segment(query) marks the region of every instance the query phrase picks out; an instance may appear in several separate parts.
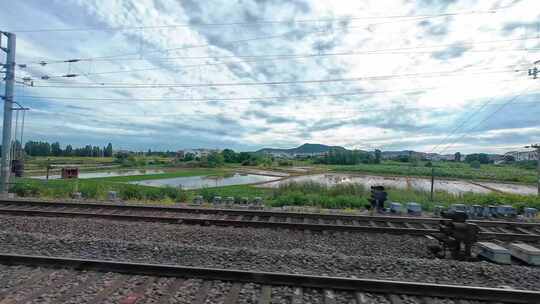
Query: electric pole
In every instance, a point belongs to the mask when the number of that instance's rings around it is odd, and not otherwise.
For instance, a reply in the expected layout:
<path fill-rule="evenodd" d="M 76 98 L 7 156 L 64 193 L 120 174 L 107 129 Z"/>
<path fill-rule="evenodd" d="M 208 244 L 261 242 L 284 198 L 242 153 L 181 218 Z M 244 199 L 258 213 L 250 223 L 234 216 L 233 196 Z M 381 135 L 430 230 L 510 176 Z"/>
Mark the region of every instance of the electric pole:
<path fill-rule="evenodd" d="M 533 144 L 525 147 L 526 148 L 532 148 L 536 149 L 537 170 L 538 171 L 537 182 L 537 195 L 540 196 L 540 144 Z M 536 65 L 540 64 L 540 60 L 534 62 L 534 67 L 528 70 L 528 75 L 532 77 L 532 79 L 538 79 L 538 75 L 540 71 Z"/>
<path fill-rule="evenodd" d="M 15 79 L 15 62 L 16 40 L 15 33 L 0 32 L 0 49 L 6 53 L 6 62 L 3 66 L 5 69 L 5 94 L 1 97 L 4 101 L 4 114 L 3 121 L 2 144 L 2 157 L 0 165 L 0 194 L 7 195 L 11 168 L 10 158 L 11 144 L 12 120 L 12 112 L 14 101 L 13 95 Z M 7 47 L 2 46 L 3 37 L 7 37 Z"/>
<path fill-rule="evenodd" d="M 430 197 L 430 201 L 433 202 L 434 198 L 434 169 L 433 164 L 432 162 L 431 173 L 431 180 Z"/>
<path fill-rule="evenodd" d="M 540 144 L 532 144 L 534 145 L 525 146 L 525 148 L 532 148 L 536 149 L 537 171 L 538 171 L 537 184 L 537 195 L 540 196 Z"/>

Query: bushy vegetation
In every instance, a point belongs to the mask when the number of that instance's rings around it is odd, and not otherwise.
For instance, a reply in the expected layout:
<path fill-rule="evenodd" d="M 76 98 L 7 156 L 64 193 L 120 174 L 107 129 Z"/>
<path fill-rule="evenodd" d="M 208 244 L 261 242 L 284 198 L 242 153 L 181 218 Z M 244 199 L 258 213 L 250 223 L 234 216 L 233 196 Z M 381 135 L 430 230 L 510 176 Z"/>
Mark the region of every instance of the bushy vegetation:
<path fill-rule="evenodd" d="M 323 184 L 311 182 L 305 183 L 291 183 L 285 184 L 274 190 L 271 193 L 267 198 L 273 206 L 312 206 L 324 208 L 363 208 L 368 202 L 370 191 L 361 185 L 355 184 L 339 184 L 335 186 L 328 186 Z M 430 201 L 430 192 L 407 189 L 387 188 L 389 201 L 405 203 L 410 202 L 416 202 L 421 204 L 424 210 L 430 210 L 436 205 L 448 206 L 451 204 L 458 203 L 486 205 L 495 205 L 508 204 L 520 209 L 526 206 L 540 208 L 540 200 L 535 196 L 496 193 L 482 194 L 474 193 L 454 194 L 443 191 L 437 191 L 434 196 L 435 202 Z"/>
<path fill-rule="evenodd" d="M 103 200 L 107 198 L 108 191 L 117 191 L 119 198 L 123 200 L 154 201 L 173 201 L 178 202 L 188 200 L 188 193 L 179 188 L 167 187 L 162 188 L 150 187 L 121 183 L 111 183 L 89 180 L 80 181 L 75 180 L 71 181 L 53 180 L 47 182 L 34 180 L 24 180 L 16 183 L 11 187 L 11 191 L 22 197 L 38 197 L 54 199 L 57 198 L 68 198 L 75 192 L 80 192 L 84 198 L 90 199 Z"/>
<path fill-rule="evenodd" d="M 331 187 L 323 184 L 312 182 L 304 183 L 286 183 L 274 190 L 269 198 L 272 206 L 281 206 L 290 205 L 297 206 L 314 206 L 324 208 L 363 208 L 367 203 L 367 198 L 368 194 L 363 186 L 350 184 L 341 184 Z"/>
<path fill-rule="evenodd" d="M 370 154 L 366 152 L 362 151 L 338 150 L 330 150 L 329 152 L 322 156 L 314 158 L 314 163 L 324 164 L 345 165 L 354 165 L 362 163 L 375 163 L 377 159 Z M 380 152 L 379 154 L 379 161 L 380 159 Z"/>
<path fill-rule="evenodd" d="M 51 143 L 43 141 L 27 141 L 24 146 L 24 151 L 26 155 L 31 156 L 69 156 L 92 157 L 111 157 L 113 153 L 113 148 L 111 143 L 104 147 L 89 145 L 83 147 L 77 148 L 72 147 L 72 145 L 66 145 L 65 148 L 62 148 L 59 142 L 55 142 Z M 17 141 L 16 145 L 17 144 L 21 145 Z"/>
<path fill-rule="evenodd" d="M 194 195 L 202 195 L 206 201 L 211 201 L 214 196 L 219 196 L 223 197 L 232 196 L 238 200 L 243 197 L 253 198 L 259 195 L 269 206 L 310 206 L 322 208 L 364 208 L 368 203 L 370 192 L 368 188 L 357 184 L 339 184 L 335 186 L 329 186 L 315 182 L 293 183 L 284 184 L 275 189 L 259 188 L 247 185 L 243 185 L 214 188 L 206 188 L 194 190 L 182 190 L 178 188 L 166 187 L 162 188 L 96 180 L 52 180 L 47 182 L 35 180 L 21 180 L 12 186 L 11 191 L 22 197 L 39 197 L 51 199 L 68 198 L 74 192 L 81 192 L 82 196 L 87 199 L 106 200 L 108 191 L 117 191 L 119 198 L 123 200 L 136 201 L 175 202 L 190 202 Z M 457 195 L 442 191 L 435 192 L 435 202 L 431 202 L 429 192 L 407 189 L 387 188 L 389 201 L 405 203 L 410 202 L 416 202 L 421 204 L 424 210 L 430 210 L 436 205 L 448 206 L 454 203 L 489 205 L 509 204 L 519 209 L 526 206 L 540 208 L 540 200 L 535 196 L 529 196 L 497 193 L 493 192 L 488 194 L 468 193 Z"/>

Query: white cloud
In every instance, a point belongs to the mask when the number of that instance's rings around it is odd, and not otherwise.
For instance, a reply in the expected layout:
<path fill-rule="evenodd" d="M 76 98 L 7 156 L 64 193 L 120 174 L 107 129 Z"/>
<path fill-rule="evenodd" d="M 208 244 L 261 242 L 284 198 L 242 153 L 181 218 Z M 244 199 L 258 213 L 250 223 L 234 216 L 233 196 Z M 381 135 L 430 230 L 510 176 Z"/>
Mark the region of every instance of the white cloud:
<path fill-rule="evenodd" d="M 76 138 L 102 144 L 112 139 L 120 141 L 128 148 L 143 149 L 154 146 L 169 149 L 199 145 L 245 149 L 263 146 L 299 144 L 303 142 L 319 142 L 357 147 L 390 147 L 428 150 L 446 137 L 459 120 L 491 98 L 500 102 L 517 94 L 530 82 L 524 71 L 539 52 L 513 49 L 538 48 L 540 43 L 537 39 L 519 40 L 538 35 L 533 25 L 539 21 L 540 2 L 532 0 L 518 2 L 500 1 L 405 1 L 399 5 L 394 1 L 310 1 L 306 0 L 258 2 L 146 0 L 142 1 L 82 0 L 45 2 L 34 0 L 22 4 L 11 1 L 0 14 L 4 29 L 77 28 L 132 28 L 121 30 L 91 30 L 18 33 L 18 62 L 23 63 L 44 59 L 99 58 L 99 60 L 31 66 L 18 74 L 38 78 L 43 75 L 88 74 L 80 77 L 36 82 L 42 84 L 60 81 L 85 85 L 120 83 L 132 84 L 219 83 L 285 81 L 369 77 L 361 81 L 288 85 L 141 89 L 137 88 L 99 89 L 19 88 L 17 94 L 44 96 L 41 100 L 19 98 L 36 110 L 29 117 L 26 134 L 31 138 L 65 141 Z M 256 102 L 241 100 L 214 102 L 181 101 L 182 99 L 255 97 L 289 95 L 335 94 L 360 90 L 388 92 L 344 97 L 297 98 Z M 347 22 L 278 23 L 220 26 L 159 27 L 165 25 L 246 22 L 257 20 L 300 20 L 339 18 L 345 16 L 357 17 Z M 345 53 L 350 55 L 257 61 L 242 56 L 296 54 Z M 490 149 L 489 140 L 457 142 L 453 147 L 469 151 Z M 429 15 L 446 12 L 463 12 L 463 14 L 433 18 L 372 18 L 378 16 Z M 536 128 L 526 124 L 532 130 L 519 138 L 524 142 L 535 139 L 540 133 Z M 507 5 L 511 7 L 494 13 L 464 14 L 471 11 L 480 12 Z M 468 123 L 472 126 L 490 113 L 480 113 Z M 58 135 L 42 132 L 56 127 L 65 127 Z M 222 59 L 190 59 L 177 57 L 207 57 L 230 56 Z M 520 128 L 519 124 L 508 124 L 506 132 Z M 82 100 L 55 99 L 49 97 L 76 97 Z M 441 71 L 456 75 L 425 75 Z M 482 138 L 500 133 L 472 134 Z M 86 100 L 82 98 L 105 98 L 122 100 Z M 399 77 L 368 78 L 389 75 L 411 75 Z M 364 52 L 387 49 L 377 54 Z M 132 27 L 155 27 L 138 30 Z M 260 115 L 247 115 L 259 110 Z"/>

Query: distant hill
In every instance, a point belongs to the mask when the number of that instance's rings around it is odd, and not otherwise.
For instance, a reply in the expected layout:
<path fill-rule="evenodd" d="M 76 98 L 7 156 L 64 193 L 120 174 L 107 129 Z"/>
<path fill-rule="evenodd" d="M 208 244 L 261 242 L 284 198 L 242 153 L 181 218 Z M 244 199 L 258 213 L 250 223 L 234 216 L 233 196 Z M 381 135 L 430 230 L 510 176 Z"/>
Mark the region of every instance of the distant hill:
<path fill-rule="evenodd" d="M 289 149 L 264 148 L 255 152 L 257 153 L 261 153 L 265 154 L 272 153 L 299 154 L 314 154 L 323 153 L 327 152 L 331 150 L 347 150 L 343 147 L 339 146 L 331 146 L 320 144 L 314 144 L 306 143 L 298 147 Z"/>

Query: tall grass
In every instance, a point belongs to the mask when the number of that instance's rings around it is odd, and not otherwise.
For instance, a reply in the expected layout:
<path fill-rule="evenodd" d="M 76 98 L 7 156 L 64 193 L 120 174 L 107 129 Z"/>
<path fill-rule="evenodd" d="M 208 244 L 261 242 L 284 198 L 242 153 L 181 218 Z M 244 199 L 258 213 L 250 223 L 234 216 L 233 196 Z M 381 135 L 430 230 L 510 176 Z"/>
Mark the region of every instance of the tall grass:
<path fill-rule="evenodd" d="M 117 191 L 118 195 L 122 200 L 139 201 L 180 202 L 187 202 L 196 194 L 202 195 L 206 201 L 211 201 L 214 196 L 219 196 L 223 197 L 232 196 L 236 198 L 261 196 L 269 206 L 312 206 L 322 208 L 362 208 L 367 205 L 371 190 L 359 184 L 340 184 L 332 186 L 314 182 L 294 183 L 286 183 L 273 190 L 244 185 L 213 188 L 206 188 L 188 191 L 170 187 L 160 188 L 121 183 L 89 180 L 68 181 L 62 180 L 41 181 L 35 180 L 22 180 L 11 187 L 11 191 L 22 197 L 40 197 L 54 199 L 68 198 L 74 192 L 81 192 L 84 198 L 106 200 L 108 191 Z M 483 194 L 473 193 L 465 193 L 458 195 L 442 191 L 435 192 L 435 200 L 431 203 L 429 192 L 407 189 L 387 188 L 389 201 L 405 203 L 410 202 L 416 202 L 421 204 L 424 210 L 430 210 L 436 205 L 447 206 L 454 203 L 489 205 L 509 204 L 519 209 L 526 206 L 540 209 L 540 200 L 535 196 L 494 193 Z"/>
<path fill-rule="evenodd" d="M 55 199 L 62 198 L 68 198 L 75 192 L 80 192 L 84 198 L 100 200 L 106 199 L 109 191 L 116 191 L 119 198 L 123 200 L 154 201 L 171 200 L 177 202 L 188 201 L 188 193 L 179 188 L 167 187 L 160 188 L 120 183 L 103 182 L 90 180 L 76 180 L 70 181 L 54 180 L 48 181 L 24 180 L 16 183 L 11 187 L 10 191 L 22 197 L 38 197 Z"/>
<path fill-rule="evenodd" d="M 313 206 L 325 208 L 360 208 L 366 205 L 370 196 L 370 191 L 360 184 L 340 184 L 333 186 L 329 186 L 315 182 L 297 183 L 292 182 L 281 185 L 277 189 L 273 190 L 269 198 L 272 206 L 283 206 L 287 205 L 302 206 Z M 441 205 L 446 206 L 456 203 L 488 205 L 494 205 L 509 204 L 519 209 L 526 207 L 531 207 L 540 208 L 540 200 L 535 196 L 531 196 L 511 194 L 492 193 L 484 194 L 472 193 L 454 194 L 443 191 L 438 191 L 434 193 L 434 203 L 430 199 L 430 193 L 425 191 L 391 188 L 387 188 L 388 198 L 389 201 L 405 203 L 410 202 L 416 202 L 421 204 L 424 210 L 430 210 L 436 205 Z"/>
<path fill-rule="evenodd" d="M 436 163 L 435 172 L 435 176 L 445 178 L 457 178 L 481 180 L 493 180 L 510 182 L 535 183 L 537 179 L 536 171 L 519 167 L 515 165 L 483 165 L 478 169 L 471 168 L 468 164 L 464 163 L 444 162 Z M 426 167 L 424 162 L 420 162 L 416 165 L 409 163 L 403 163 L 392 161 L 386 161 L 380 164 L 361 164 L 349 166 L 330 166 L 331 169 L 342 172 L 360 172 L 378 174 L 416 176 L 431 176 L 431 167 Z"/>
<path fill-rule="evenodd" d="M 297 183 L 292 182 L 283 184 L 274 190 L 271 195 L 271 205 L 276 206 L 294 205 L 299 206 L 307 205 L 325 208 L 359 208 L 364 207 L 367 203 L 367 198 L 368 194 L 364 186 L 353 184 L 339 184 L 331 187 L 326 185 L 314 182 Z"/>

